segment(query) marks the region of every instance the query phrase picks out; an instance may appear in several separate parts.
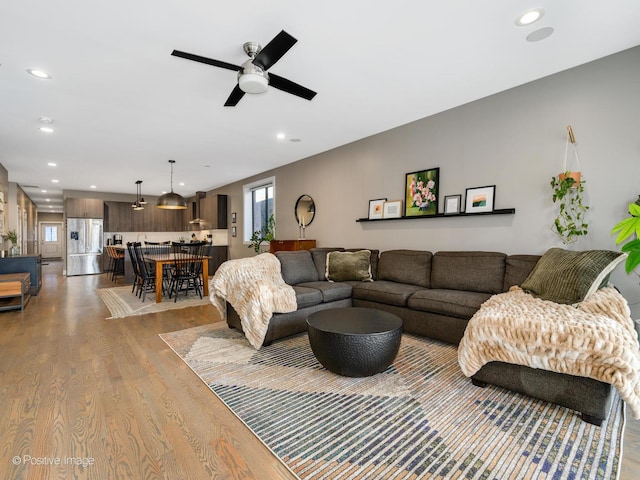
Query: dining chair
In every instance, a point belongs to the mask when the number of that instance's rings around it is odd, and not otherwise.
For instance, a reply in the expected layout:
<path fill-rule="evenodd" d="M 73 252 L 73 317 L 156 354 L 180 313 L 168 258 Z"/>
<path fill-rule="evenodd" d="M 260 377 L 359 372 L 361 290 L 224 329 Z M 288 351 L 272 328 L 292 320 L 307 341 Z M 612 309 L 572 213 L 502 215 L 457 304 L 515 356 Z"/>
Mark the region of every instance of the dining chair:
<path fill-rule="evenodd" d="M 170 299 L 175 292 L 174 302 L 176 302 L 180 291 L 184 291 L 186 296 L 191 289 L 202 298 L 202 277 L 203 251 L 205 242 L 180 243 L 172 242 L 172 252 L 174 256 L 174 260 L 169 295 Z"/>
<path fill-rule="evenodd" d="M 151 242 L 145 241 L 145 246 L 144 250 L 146 254 L 154 255 L 155 258 L 169 259 L 171 248 L 170 242 Z M 162 283 L 163 294 L 169 291 L 171 276 L 171 271 L 173 267 L 171 264 L 163 264 Z"/>
<path fill-rule="evenodd" d="M 139 296 L 140 290 L 142 283 L 142 279 L 137 259 L 137 256 L 134 249 L 134 242 L 127 242 L 126 245 L 131 261 L 132 268 L 134 275 L 134 279 L 132 287 L 132 294 L 135 291 L 136 296 Z"/>
<path fill-rule="evenodd" d="M 134 242 L 133 246 L 134 252 L 140 273 L 140 285 L 138 295 L 138 297 L 142 296 L 142 301 L 145 301 L 147 292 L 155 292 L 155 269 L 153 264 L 145 260 L 145 255 L 140 242 Z"/>

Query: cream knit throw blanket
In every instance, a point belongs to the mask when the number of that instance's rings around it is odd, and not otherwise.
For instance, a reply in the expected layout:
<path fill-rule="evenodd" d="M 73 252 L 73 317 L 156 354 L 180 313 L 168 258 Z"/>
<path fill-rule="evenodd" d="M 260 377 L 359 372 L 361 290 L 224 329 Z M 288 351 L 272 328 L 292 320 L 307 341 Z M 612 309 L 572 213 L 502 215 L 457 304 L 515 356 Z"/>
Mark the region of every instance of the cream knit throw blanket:
<path fill-rule="evenodd" d="M 640 354 L 637 336 L 626 300 L 613 288 L 608 287 L 599 290 L 577 306 L 563 305 L 535 298 L 515 286 L 508 292 L 492 296 L 469 321 L 458 351 L 459 364 L 464 374 L 470 378 L 485 364 L 492 361 L 499 361 L 579 376 L 589 377 L 613 385 L 631 409 L 635 419 L 640 418 Z"/>
<path fill-rule="evenodd" d="M 280 313 L 295 311 L 297 307 L 296 297 L 294 289 L 285 283 L 281 274 L 281 265 L 277 257 L 269 253 L 265 253 L 254 257 L 226 261 L 218 269 L 209 284 L 210 292 L 210 300 L 222 317 L 226 319 L 226 301 L 231 304 L 240 317 L 243 331 L 250 344 L 257 349 L 261 347 L 267 331 L 269 320 L 276 311 Z"/>

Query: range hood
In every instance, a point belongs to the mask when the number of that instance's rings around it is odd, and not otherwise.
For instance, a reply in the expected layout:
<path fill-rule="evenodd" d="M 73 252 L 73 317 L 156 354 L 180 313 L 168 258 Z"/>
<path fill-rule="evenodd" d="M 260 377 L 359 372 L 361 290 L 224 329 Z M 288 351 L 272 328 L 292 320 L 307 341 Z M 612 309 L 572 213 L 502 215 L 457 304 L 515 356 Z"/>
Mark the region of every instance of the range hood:
<path fill-rule="evenodd" d="M 194 218 L 189 221 L 189 225 L 194 229 L 200 229 L 198 230 L 208 229 L 208 222 L 200 217 L 200 203 L 201 199 L 206 197 L 206 192 L 197 191 L 196 193 L 193 212 Z"/>

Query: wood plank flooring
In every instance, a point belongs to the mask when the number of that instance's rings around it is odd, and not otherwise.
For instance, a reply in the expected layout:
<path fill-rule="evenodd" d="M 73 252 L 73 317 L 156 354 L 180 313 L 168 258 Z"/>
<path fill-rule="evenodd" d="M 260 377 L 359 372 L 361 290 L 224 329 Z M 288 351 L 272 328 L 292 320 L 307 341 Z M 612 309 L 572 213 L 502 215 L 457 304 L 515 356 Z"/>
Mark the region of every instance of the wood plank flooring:
<path fill-rule="evenodd" d="M 93 289 L 115 285 L 105 275 L 62 277 L 61 262 L 50 261 L 43 268 L 43 288 L 38 296 L 32 297 L 24 312 L 14 311 L 0 313 L 0 475 L 2 479 L 212 479 L 296 479 L 209 390 L 189 368 L 167 347 L 157 334 L 210 323 L 219 320 L 212 305 L 121 319 L 105 320 L 110 314 Z M 640 423 L 628 416 L 621 480 L 636 479 L 640 470 Z"/>

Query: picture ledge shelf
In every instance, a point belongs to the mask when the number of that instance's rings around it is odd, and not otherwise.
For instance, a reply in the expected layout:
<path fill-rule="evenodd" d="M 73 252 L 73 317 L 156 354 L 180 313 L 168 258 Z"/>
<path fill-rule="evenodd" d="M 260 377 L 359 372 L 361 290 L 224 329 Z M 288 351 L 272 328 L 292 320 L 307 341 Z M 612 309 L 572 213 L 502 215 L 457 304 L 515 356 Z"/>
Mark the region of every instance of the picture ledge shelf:
<path fill-rule="evenodd" d="M 505 209 L 499 209 L 488 212 L 470 213 L 461 212 L 463 213 L 449 214 L 439 213 L 435 215 L 415 216 L 407 216 L 391 218 L 372 219 L 366 218 L 360 218 L 355 221 L 358 222 L 377 222 L 382 221 L 405 220 L 427 219 L 440 218 L 470 217 L 474 217 L 490 215 L 502 215 L 515 214 L 515 208 L 509 208 Z"/>

